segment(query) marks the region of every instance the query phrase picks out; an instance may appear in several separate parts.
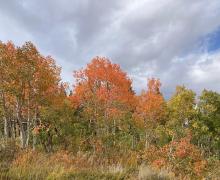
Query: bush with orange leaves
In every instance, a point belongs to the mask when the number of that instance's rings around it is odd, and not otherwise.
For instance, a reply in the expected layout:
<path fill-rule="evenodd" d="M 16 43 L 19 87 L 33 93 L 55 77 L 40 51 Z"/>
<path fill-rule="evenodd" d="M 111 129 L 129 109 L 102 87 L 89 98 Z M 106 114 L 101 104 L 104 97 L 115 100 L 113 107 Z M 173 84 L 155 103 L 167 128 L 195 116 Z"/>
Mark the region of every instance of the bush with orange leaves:
<path fill-rule="evenodd" d="M 194 177 L 199 178 L 204 177 L 206 173 L 206 168 L 208 164 L 207 162 L 203 157 L 200 150 L 194 145 L 190 143 L 191 137 L 189 134 L 188 136 L 177 141 L 173 141 L 166 145 L 161 148 L 158 148 L 154 146 L 152 146 L 146 150 L 145 150 L 143 155 L 143 159 L 150 163 L 154 168 L 159 169 L 165 168 L 168 169 L 172 169 L 172 170 L 176 175 L 177 176 L 183 178 L 190 178 Z"/>
<path fill-rule="evenodd" d="M 17 157 L 13 162 L 12 165 L 15 166 L 22 166 L 20 167 L 25 168 L 25 166 L 27 166 L 32 163 L 35 162 L 35 158 L 32 157 L 36 157 L 40 154 L 36 151 L 28 150 L 25 152 L 20 152 Z"/>

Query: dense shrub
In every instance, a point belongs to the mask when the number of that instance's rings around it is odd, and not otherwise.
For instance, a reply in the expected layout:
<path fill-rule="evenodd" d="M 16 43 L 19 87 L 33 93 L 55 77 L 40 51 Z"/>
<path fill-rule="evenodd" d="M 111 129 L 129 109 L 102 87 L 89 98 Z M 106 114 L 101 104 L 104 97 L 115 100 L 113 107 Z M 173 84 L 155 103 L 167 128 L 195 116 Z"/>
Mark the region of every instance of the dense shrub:
<path fill-rule="evenodd" d="M 200 178 L 205 176 L 207 171 L 208 162 L 204 158 L 202 155 L 201 151 L 194 145 L 190 143 L 190 136 L 186 137 L 176 141 L 173 141 L 166 145 L 161 148 L 158 148 L 154 146 L 152 146 L 145 151 L 143 156 L 146 161 L 151 163 L 150 164 L 154 167 L 160 169 L 165 168 L 170 169 L 174 172 L 176 176 L 179 176 L 183 178 L 186 177 L 190 178 L 195 177 Z"/>

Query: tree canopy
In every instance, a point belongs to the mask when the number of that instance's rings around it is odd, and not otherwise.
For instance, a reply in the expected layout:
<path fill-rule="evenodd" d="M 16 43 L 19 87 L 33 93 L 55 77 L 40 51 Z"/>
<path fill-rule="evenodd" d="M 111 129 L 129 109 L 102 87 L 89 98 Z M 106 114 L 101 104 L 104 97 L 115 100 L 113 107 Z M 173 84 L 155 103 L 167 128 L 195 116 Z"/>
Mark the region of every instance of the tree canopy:
<path fill-rule="evenodd" d="M 193 90 L 183 86 L 177 86 L 176 90 L 169 99 L 165 99 L 161 90 L 162 82 L 156 78 L 146 78 L 146 88 L 140 94 L 136 94 L 132 86 L 132 80 L 127 73 L 123 71 L 120 65 L 113 63 L 106 57 L 95 57 L 83 68 L 73 72 L 73 84 L 69 85 L 61 79 L 61 68 L 51 56 L 43 56 L 31 42 L 27 42 L 18 48 L 11 42 L 4 43 L 0 42 L 0 139 L 6 143 L 13 142 L 21 149 L 10 167 L 14 167 L 14 172 L 19 171 L 22 175 L 25 171 L 20 172 L 19 168 L 23 169 L 29 163 L 34 163 L 29 157 L 36 158 L 35 153 L 42 157 L 39 152 L 52 153 L 57 157 L 47 156 L 49 162 L 54 162 L 58 157 L 58 162 L 70 172 L 74 169 L 73 164 L 88 169 L 96 164 L 100 169 L 107 165 L 118 164 L 128 169 L 129 175 L 137 175 L 137 169 L 147 164 L 153 169 L 160 171 L 165 169 L 172 171 L 174 178 L 185 179 L 201 179 L 206 177 L 217 178 L 220 155 L 220 93 L 204 89 L 199 97 Z M 13 145 L 10 149 L 17 146 Z"/>

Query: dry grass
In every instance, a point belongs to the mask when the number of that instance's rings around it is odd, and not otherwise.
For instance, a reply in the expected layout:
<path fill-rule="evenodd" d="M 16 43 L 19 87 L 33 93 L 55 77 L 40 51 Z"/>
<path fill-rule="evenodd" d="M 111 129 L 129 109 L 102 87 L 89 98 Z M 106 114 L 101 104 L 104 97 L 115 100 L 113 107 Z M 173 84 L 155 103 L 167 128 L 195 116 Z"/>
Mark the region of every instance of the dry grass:
<path fill-rule="evenodd" d="M 138 179 L 143 180 L 149 180 L 184 179 L 180 177 L 175 177 L 175 174 L 171 170 L 167 169 L 157 169 L 152 165 L 138 165 L 138 154 L 134 152 L 129 152 L 122 156 L 117 156 L 113 154 L 110 158 L 99 154 L 94 154 L 82 152 L 79 152 L 75 154 L 65 151 L 60 151 L 50 154 L 39 151 L 26 150 L 26 151 L 19 150 L 15 142 L 2 142 L 0 146 L 0 179 L 20 179 L 24 180 L 41 179 L 101 179 L 129 179 L 134 180 Z M 207 176 L 210 179 L 216 179 L 220 176 L 219 165 L 219 161 L 209 160 L 211 161 Z"/>
<path fill-rule="evenodd" d="M 157 170 L 152 168 L 152 167 L 144 165 L 141 165 L 139 168 L 139 170 L 138 179 L 143 180 L 170 180 L 175 179 L 174 173 L 173 173 L 169 171 L 164 169 L 162 170 Z"/>
<path fill-rule="evenodd" d="M 30 150 L 25 152 L 21 152 L 18 156 L 12 163 L 8 172 L 8 176 L 11 178 L 18 179 L 64 179 L 80 178 L 83 177 L 87 179 L 86 177 L 90 177 L 93 179 L 120 179 L 126 176 L 127 171 L 120 164 L 114 165 L 106 165 L 105 161 L 102 163 L 99 157 L 92 155 L 79 153 L 74 156 L 74 155 L 65 151 L 61 151 L 50 155 L 40 152 Z"/>

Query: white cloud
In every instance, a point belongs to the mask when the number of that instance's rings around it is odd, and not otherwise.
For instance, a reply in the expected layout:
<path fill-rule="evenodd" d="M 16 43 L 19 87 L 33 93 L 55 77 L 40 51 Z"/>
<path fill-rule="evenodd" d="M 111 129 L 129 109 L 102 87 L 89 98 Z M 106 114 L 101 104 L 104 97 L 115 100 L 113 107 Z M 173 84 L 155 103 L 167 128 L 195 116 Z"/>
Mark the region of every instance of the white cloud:
<path fill-rule="evenodd" d="M 199 55 L 200 56 L 194 58 L 197 58 L 197 62 L 190 68 L 189 75 L 192 79 L 193 82 L 197 84 L 206 84 L 213 83 L 213 85 L 216 83 L 220 83 L 220 51 L 212 53 Z M 218 89 L 220 92 L 220 87 Z"/>
<path fill-rule="evenodd" d="M 218 86 L 219 78 L 218 72 L 219 66 L 219 52 L 211 53 L 204 51 L 209 43 L 201 43 L 201 40 L 213 33 L 220 27 L 220 0 L 156 0 L 105 0 L 101 1 L 75 0 L 76 1 L 66 0 L 62 1 L 56 0 L 50 0 L 46 1 L 40 0 L 24 0 L 20 1 L 12 0 L 0 0 L 0 19 L 1 23 L 0 32 L 0 39 L 5 41 L 9 39 L 19 44 L 24 41 L 29 40 L 33 41 L 45 55 L 50 54 L 57 59 L 58 63 L 63 67 L 63 76 L 64 80 L 72 81 L 72 71 L 86 65 L 93 56 L 100 55 L 107 56 L 115 62 L 120 64 L 128 73 L 133 78 L 134 86 L 137 92 L 146 87 L 146 81 L 148 77 L 156 76 L 162 80 L 164 93 L 169 96 L 174 89 L 176 84 L 184 84 L 199 91 L 205 87 L 219 90 Z M 208 56 L 211 60 L 205 60 L 201 60 Z"/>

